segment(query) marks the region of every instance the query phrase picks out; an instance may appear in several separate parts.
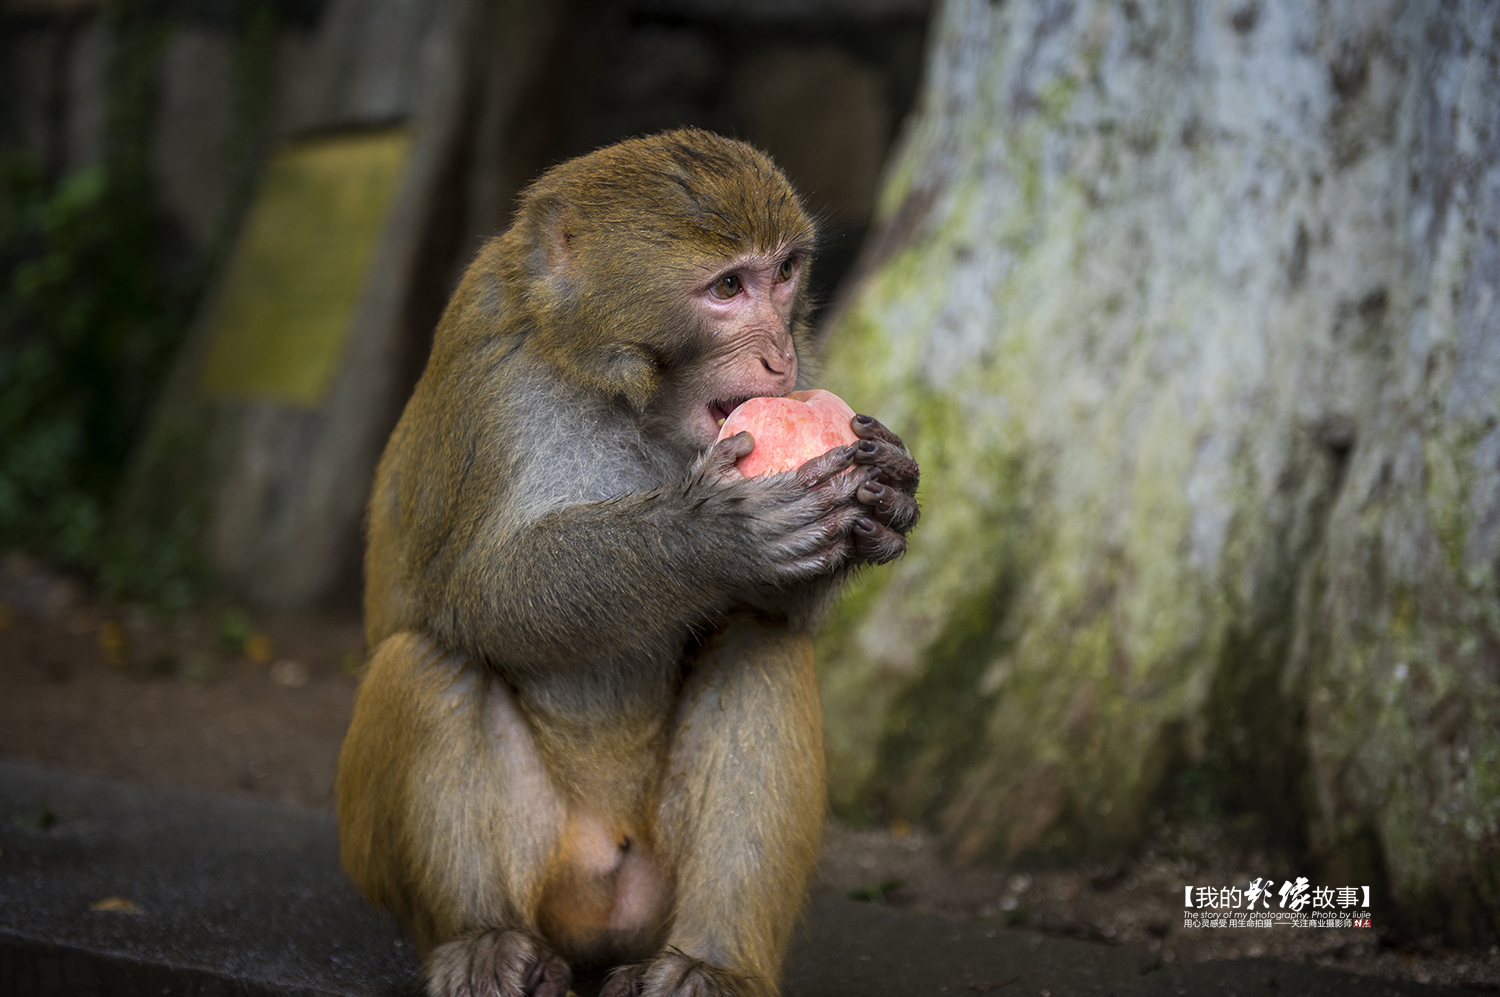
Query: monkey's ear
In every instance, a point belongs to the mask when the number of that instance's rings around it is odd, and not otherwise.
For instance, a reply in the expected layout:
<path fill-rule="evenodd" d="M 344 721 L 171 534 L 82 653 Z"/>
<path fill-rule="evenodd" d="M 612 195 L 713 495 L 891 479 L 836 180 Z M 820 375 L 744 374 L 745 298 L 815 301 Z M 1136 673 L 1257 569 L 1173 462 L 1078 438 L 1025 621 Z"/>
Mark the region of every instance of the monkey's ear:
<path fill-rule="evenodd" d="M 566 280 L 572 275 L 574 262 L 572 241 L 574 225 L 566 207 L 559 199 L 539 197 L 531 206 L 532 259 L 532 278 L 544 280 Z"/>
<path fill-rule="evenodd" d="M 575 358 L 580 368 L 579 372 L 590 387 L 612 396 L 623 396 L 636 412 L 643 411 L 660 389 L 660 368 L 648 347 L 633 343 L 609 343 L 596 349 L 581 351 L 582 355 Z"/>

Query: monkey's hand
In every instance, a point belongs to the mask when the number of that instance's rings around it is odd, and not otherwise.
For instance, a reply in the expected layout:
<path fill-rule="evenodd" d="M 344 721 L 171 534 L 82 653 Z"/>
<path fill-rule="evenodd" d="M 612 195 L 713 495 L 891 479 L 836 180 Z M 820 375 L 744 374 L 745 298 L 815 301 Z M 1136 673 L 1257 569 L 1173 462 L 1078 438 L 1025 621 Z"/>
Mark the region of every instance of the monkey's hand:
<path fill-rule="evenodd" d="M 919 517 L 919 508 L 915 498 L 919 477 L 918 466 L 900 438 L 876 419 L 867 415 L 856 415 L 851 421 L 852 429 L 861 442 L 853 445 L 853 461 L 857 469 L 851 476 L 861 479 L 855 496 L 863 514 L 854 523 L 853 544 L 857 559 L 884 564 L 905 552 L 907 534 Z"/>
<path fill-rule="evenodd" d="M 572 975 L 569 967 L 535 936 L 519 929 L 493 929 L 469 935 L 442 945 L 433 951 L 428 961 L 428 993 L 434 997 L 564 997 L 568 993 Z"/>
<path fill-rule="evenodd" d="M 703 500 L 694 504 L 701 508 L 714 507 L 742 520 L 731 532 L 740 539 L 731 570 L 753 586 L 786 586 L 828 575 L 849 561 L 858 531 L 857 522 L 869 512 L 856 497 L 868 471 L 841 474 L 853 467 L 858 443 L 835 448 L 793 470 L 747 479 L 735 466 L 735 461 L 754 449 L 751 434 L 743 432 L 715 443 L 696 463 L 689 477 L 689 492 L 699 492 Z"/>

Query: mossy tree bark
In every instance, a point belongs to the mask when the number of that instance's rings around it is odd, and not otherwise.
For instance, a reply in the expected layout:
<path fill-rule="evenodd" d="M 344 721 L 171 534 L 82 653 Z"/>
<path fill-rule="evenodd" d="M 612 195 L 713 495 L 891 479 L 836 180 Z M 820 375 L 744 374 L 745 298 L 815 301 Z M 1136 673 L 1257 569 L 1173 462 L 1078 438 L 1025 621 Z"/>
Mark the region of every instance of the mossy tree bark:
<path fill-rule="evenodd" d="M 933 821 L 963 858 L 1113 855 L 1137 840 L 1163 791 L 1194 785 L 1223 813 L 1255 814 L 1270 834 L 1340 882 L 1384 882 L 1406 916 L 1472 939 L 1495 936 L 1500 894 L 1500 20 L 1489 2 L 1126 0 L 949 0 L 936 15 L 925 91 L 887 180 L 864 267 L 827 331 L 828 385 L 902 432 L 922 463 L 924 519 L 902 563 L 867 575 L 829 624 L 822 653 L 836 806 Z"/>

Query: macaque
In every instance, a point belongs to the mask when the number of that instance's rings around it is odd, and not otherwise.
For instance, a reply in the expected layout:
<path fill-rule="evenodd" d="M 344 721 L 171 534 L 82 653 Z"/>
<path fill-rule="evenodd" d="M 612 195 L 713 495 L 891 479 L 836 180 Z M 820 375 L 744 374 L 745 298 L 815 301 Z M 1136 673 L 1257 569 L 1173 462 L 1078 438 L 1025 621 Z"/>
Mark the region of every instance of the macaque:
<path fill-rule="evenodd" d="M 441 318 L 428 364 L 381 459 L 369 508 L 365 607 L 370 659 L 339 762 L 337 793 L 343 866 L 368 897 L 394 912 L 415 938 L 431 994 L 564 997 L 574 967 L 614 968 L 605 995 L 776 995 L 784 954 L 818 854 L 826 804 L 822 725 L 809 631 L 845 573 L 900 556 L 916 516 L 917 467 L 897 436 L 868 415 L 850 421 L 856 439 L 786 472 L 747 479 L 734 464 L 754 446 L 748 432 L 715 442 L 720 423 L 746 398 L 785 395 L 798 386 L 815 229 L 783 174 L 756 149 L 700 130 L 681 130 L 611 146 L 553 168 L 522 195 L 512 227 L 481 249 Z"/>

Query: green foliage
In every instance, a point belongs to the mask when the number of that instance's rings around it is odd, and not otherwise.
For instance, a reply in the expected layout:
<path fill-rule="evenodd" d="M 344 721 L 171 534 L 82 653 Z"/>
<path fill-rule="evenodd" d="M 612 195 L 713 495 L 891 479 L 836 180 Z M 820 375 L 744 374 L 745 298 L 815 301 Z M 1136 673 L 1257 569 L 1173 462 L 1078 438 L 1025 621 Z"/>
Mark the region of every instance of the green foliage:
<path fill-rule="evenodd" d="M 858 901 L 876 903 L 885 903 L 890 901 L 893 894 L 905 884 L 905 879 L 891 878 L 880 882 L 849 890 L 845 894 L 848 898 Z"/>
<path fill-rule="evenodd" d="M 148 129 L 152 79 L 164 28 L 141 23 L 123 8 L 112 15 L 119 44 L 111 66 L 105 157 L 101 163 L 51 183 L 22 155 L 11 154 L 0 165 L 0 460 L 0 546 L 19 547 L 66 564 L 97 570 L 108 560 L 108 511 L 115 483 L 183 331 L 199 281 L 170 261 L 166 236 L 154 213 L 149 178 Z"/>
<path fill-rule="evenodd" d="M 108 593 L 179 609 L 196 598 L 206 576 L 198 546 L 202 510 L 189 508 L 150 529 L 119 528 L 111 514 L 122 473 L 189 323 L 206 275 L 228 239 L 254 178 L 267 131 L 276 22 L 273 6 L 263 0 L 232 3 L 236 31 L 234 124 L 225 147 L 229 184 L 216 242 L 206 253 L 187 250 L 158 210 L 152 187 L 150 143 L 157 68 L 177 15 L 165 0 L 118 0 L 105 13 L 114 43 L 109 67 L 103 162 L 66 177 L 49 179 L 28 157 L 14 152 L 0 158 L 0 550 L 19 548 L 59 564 L 95 573 Z"/>
<path fill-rule="evenodd" d="M 130 178 L 103 164 L 66 178 L 50 189 L 28 164 L 13 157 L 4 164 L 4 215 L 0 217 L 0 257 L 6 294 L 0 300 L 0 542 L 73 564 L 95 567 L 100 563 L 111 491 L 184 324 L 186 294 L 164 285 L 153 262 L 151 222 Z"/>
<path fill-rule="evenodd" d="M 230 653 L 242 653 L 253 631 L 253 624 L 244 612 L 231 608 L 225 612 L 221 619 L 216 635 L 219 646 Z"/>

